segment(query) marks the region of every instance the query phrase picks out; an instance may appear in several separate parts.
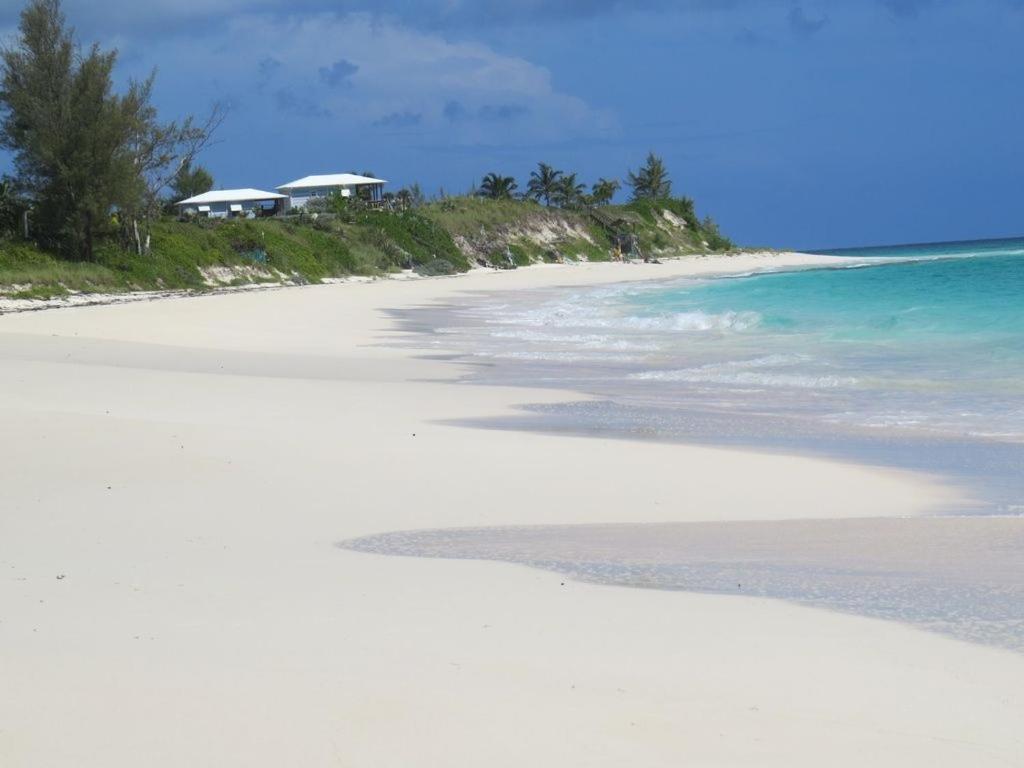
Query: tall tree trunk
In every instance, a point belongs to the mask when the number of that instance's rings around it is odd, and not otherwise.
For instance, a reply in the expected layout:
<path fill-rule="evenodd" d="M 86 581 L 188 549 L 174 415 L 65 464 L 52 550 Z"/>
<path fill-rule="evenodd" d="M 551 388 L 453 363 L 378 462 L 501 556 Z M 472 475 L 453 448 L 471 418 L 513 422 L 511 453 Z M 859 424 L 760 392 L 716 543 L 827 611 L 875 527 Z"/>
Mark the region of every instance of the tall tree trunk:
<path fill-rule="evenodd" d="M 84 259 L 89 262 L 93 262 L 93 252 L 94 248 L 93 237 L 93 221 L 92 212 L 86 211 L 84 218 Z"/>

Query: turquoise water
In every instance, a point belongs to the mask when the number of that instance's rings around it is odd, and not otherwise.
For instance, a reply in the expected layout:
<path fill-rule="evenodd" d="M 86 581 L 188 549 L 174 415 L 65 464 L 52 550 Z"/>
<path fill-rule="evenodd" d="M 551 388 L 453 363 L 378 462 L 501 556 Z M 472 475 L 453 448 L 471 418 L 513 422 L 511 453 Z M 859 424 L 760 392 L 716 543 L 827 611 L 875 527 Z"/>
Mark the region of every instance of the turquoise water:
<path fill-rule="evenodd" d="M 524 406 L 517 415 L 468 422 L 483 427 L 721 445 L 839 457 L 882 466 L 927 471 L 966 491 L 943 515 L 930 518 L 646 525 L 641 510 L 623 509 L 622 525 L 479 529 L 399 532 L 344 543 L 352 549 L 394 555 L 502 560 L 548 569 L 572 578 L 624 586 L 753 595 L 903 622 L 963 639 L 1024 651 L 1024 250 L 1024 239 L 837 251 L 848 259 L 835 268 L 712 279 L 638 282 L 607 287 L 483 295 L 468 306 L 408 312 L 411 329 L 434 329 L 433 344 L 473 364 L 470 382 L 562 388 L 597 396 L 557 405 Z M 627 474 L 633 455 L 627 443 L 620 454 Z M 573 471 L 573 457 L 567 451 L 564 470 Z M 678 481 L 685 485 L 688 470 L 681 464 Z"/>
<path fill-rule="evenodd" d="M 749 447 L 760 450 L 833 456 L 876 465 L 924 471 L 965 491 L 934 517 L 910 518 L 831 519 L 824 508 L 820 520 L 649 524 L 642 508 L 623 507 L 621 524 L 453 529 L 385 533 L 341 544 L 356 551 L 405 556 L 484 559 L 524 564 L 595 583 L 773 598 L 910 625 L 1024 653 L 1024 243 L 1023 239 L 840 251 L 846 259 L 834 268 L 711 279 L 638 282 L 605 287 L 484 295 L 455 307 L 405 311 L 410 330 L 434 332 L 411 342 L 418 348 L 428 341 L 470 366 L 472 383 L 550 387 L 596 395 L 576 402 L 522 407 L 516 415 L 459 422 L 481 427 Z M 619 455 L 625 478 L 636 455 L 625 442 Z M 675 479 L 685 488 L 689 471 L 683 462 Z M 570 445 L 561 468 L 576 469 Z M 649 266 L 636 266 L 637 275 L 650 275 Z"/>
<path fill-rule="evenodd" d="M 893 348 L 920 344 L 975 347 L 986 354 L 1020 356 L 1024 346 L 1024 241 L 1012 241 L 990 255 L 962 258 L 941 258 L 854 270 L 820 270 L 707 282 L 699 286 L 670 287 L 648 294 L 635 304 L 648 312 L 668 313 L 700 310 L 709 313 L 756 312 L 759 317 L 754 330 L 765 333 L 807 334 L 807 340 L 878 344 Z M 889 253 L 902 256 L 914 256 L 914 249 L 892 249 Z"/>
<path fill-rule="evenodd" d="M 437 345 L 459 350 L 480 363 L 473 380 L 504 384 L 561 387 L 600 396 L 574 405 L 537 408 L 506 426 L 759 447 L 833 455 L 957 476 L 986 499 L 989 511 L 1019 514 L 1024 505 L 1024 239 L 837 251 L 849 260 L 836 268 L 764 273 L 738 277 L 630 283 L 590 289 L 558 289 L 483 298 L 470 307 L 418 321 L 438 329 Z"/>
<path fill-rule="evenodd" d="M 845 411 L 836 410 L 822 415 L 870 425 L 911 426 L 953 433 L 1024 439 L 1024 240 L 949 246 L 917 246 L 854 252 L 851 256 L 915 258 L 919 260 L 853 269 L 807 271 L 671 285 L 626 296 L 627 314 L 647 318 L 701 318 L 718 332 L 691 339 L 690 349 L 675 349 L 686 367 L 675 369 L 658 366 L 638 375 L 652 380 L 701 382 L 738 387 L 783 387 L 831 391 L 838 406 L 841 391 L 851 396 Z"/>

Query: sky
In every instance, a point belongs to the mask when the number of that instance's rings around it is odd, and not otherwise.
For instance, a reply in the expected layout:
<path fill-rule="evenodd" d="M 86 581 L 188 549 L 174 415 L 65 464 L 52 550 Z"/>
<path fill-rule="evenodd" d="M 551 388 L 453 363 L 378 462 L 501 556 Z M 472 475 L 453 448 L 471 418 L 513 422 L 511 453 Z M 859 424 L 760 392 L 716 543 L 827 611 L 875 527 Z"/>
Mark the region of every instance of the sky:
<path fill-rule="evenodd" d="M 732 238 L 743 244 L 804 249 L 1024 235 L 1024 0 L 339 0 L 64 0 L 65 10 L 81 41 L 118 49 L 120 82 L 157 71 L 154 101 L 166 119 L 207 112 L 215 101 L 229 105 L 228 117 L 201 161 L 215 176 L 217 187 L 274 187 L 308 174 L 371 170 L 395 189 L 417 181 L 427 192 L 463 193 L 490 171 L 518 177 L 521 188 L 539 160 L 579 174 L 588 183 L 602 177 L 623 179 L 652 150 L 666 160 L 675 193 L 695 198 L 699 215 L 711 214 Z M 22 3 L 0 0 L 0 33 L 10 41 Z"/>

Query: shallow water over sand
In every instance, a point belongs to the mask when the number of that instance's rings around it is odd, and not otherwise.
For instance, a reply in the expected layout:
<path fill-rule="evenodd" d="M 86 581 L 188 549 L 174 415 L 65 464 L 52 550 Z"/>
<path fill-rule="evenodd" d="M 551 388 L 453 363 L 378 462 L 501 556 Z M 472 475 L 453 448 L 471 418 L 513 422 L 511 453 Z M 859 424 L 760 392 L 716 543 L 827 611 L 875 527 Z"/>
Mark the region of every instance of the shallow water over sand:
<path fill-rule="evenodd" d="M 794 454 L 825 455 L 876 466 L 903 468 L 942 477 L 969 499 L 931 519 L 877 519 L 720 523 L 645 524 L 623 511 L 624 525 L 398 532 L 347 542 L 348 549 L 392 555 L 497 560 L 530 565 L 601 584 L 767 597 L 909 624 L 976 642 L 1024 652 L 1024 302 L 1024 240 L 954 245 L 876 254 L 941 259 L 927 262 L 711 280 L 692 280 L 477 296 L 456 307 L 422 308 L 398 315 L 416 335 L 410 345 L 452 351 L 472 368 L 466 383 L 565 389 L 597 396 L 582 402 L 522 407 L 518 415 L 459 423 L 479 427 L 740 447 Z"/>
<path fill-rule="evenodd" d="M 996 241 L 992 243 L 902 248 L 891 254 L 928 260 L 875 263 L 851 259 L 849 268 L 814 269 L 727 278 L 690 279 L 471 297 L 457 306 L 416 309 L 398 315 L 417 335 L 411 344 L 453 351 L 472 367 L 468 383 L 559 388 L 598 396 L 590 401 L 539 407 L 524 405 L 520 416 L 474 421 L 475 426 L 750 447 L 792 453 L 823 454 L 848 460 L 940 474 L 963 486 L 978 503 L 963 511 L 1018 515 L 1024 508 L 1024 301 L 1024 241 Z"/>
<path fill-rule="evenodd" d="M 558 526 L 435 530 L 388 533 L 342 543 L 343 548 L 386 555 L 503 561 L 547 569 L 584 581 L 612 585 L 768 597 L 875 618 L 896 620 L 961 639 L 1024 652 L 1024 518 L 973 517 L 969 518 L 931 518 Z"/>

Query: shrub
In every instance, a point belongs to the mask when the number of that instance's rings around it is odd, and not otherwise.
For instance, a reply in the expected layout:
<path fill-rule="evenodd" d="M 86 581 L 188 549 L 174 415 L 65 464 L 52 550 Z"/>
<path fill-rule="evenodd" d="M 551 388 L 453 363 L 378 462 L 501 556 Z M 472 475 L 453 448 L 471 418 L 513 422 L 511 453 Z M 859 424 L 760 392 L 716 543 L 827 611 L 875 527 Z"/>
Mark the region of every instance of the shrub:
<path fill-rule="evenodd" d="M 458 270 L 452 263 L 444 259 L 434 259 L 426 263 L 418 265 L 414 268 L 415 273 L 424 276 L 439 276 L 456 274 Z"/>

